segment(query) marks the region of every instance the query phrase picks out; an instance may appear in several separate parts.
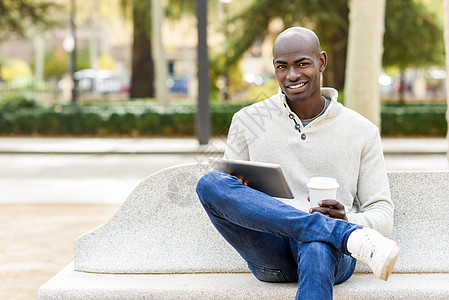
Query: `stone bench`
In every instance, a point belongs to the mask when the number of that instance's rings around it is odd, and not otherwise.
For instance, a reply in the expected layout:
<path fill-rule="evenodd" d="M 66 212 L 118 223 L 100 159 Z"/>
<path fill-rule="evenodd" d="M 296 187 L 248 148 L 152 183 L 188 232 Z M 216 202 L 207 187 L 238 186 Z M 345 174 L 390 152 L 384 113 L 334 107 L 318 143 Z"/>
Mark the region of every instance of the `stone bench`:
<path fill-rule="evenodd" d="M 214 229 L 197 198 L 195 188 L 198 179 L 209 170 L 209 165 L 199 163 L 174 166 L 160 171 L 148 177 L 139 184 L 114 215 L 102 225 L 79 237 L 74 246 L 74 261 L 43 285 L 38 291 L 38 299 L 294 299 L 298 286 L 294 283 L 270 283 L 260 282 L 251 275 L 245 263 Z M 403 247 L 394 271 L 388 282 L 381 281 L 371 274 L 363 263 L 357 265 L 356 274 L 348 281 L 335 287 L 334 299 L 449 299 L 449 171 L 437 172 L 389 172 L 392 197 L 396 205 L 394 230 L 391 237 Z"/>

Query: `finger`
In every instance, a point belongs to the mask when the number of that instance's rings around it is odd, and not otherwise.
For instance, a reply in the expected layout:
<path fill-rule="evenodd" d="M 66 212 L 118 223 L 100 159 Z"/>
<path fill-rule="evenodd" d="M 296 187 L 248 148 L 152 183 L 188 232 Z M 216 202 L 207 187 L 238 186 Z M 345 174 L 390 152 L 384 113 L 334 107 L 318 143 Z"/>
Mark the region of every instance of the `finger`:
<path fill-rule="evenodd" d="M 310 209 L 311 212 L 318 212 L 322 214 L 328 215 L 332 214 L 332 209 L 328 207 L 315 207 Z"/>
<path fill-rule="evenodd" d="M 313 212 L 317 212 L 323 214 L 323 215 L 329 217 L 333 217 L 330 214 L 326 213 L 326 211 L 318 207 L 313 208 L 309 209 L 309 213 L 312 214 Z"/>
<path fill-rule="evenodd" d="M 240 182 L 245 186 L 247 186 L 247 182 L 242 178 L 241 177 L 237 177 Z"/>
<path fill-rule="evenodd" d="M 331 218 L 347 220 L 346 214 L 344 210 L 337 209 L 333 209 L 329 208 L 329 215 Z"/>
<path fill-rule="evenodd" d="M 318 212 L 326 216 L 337 219 L 346 219 L 344 211 L 339 210 L 331 208 L 332 207 L 314 207 L 316 208 L 311 208 L 309 211 L 309 213 Z"/>
<path fill-rule="evenodd" d="M 336 209 L 340 209 L 342 206 L 342 204 L 336 200 L 332 199 L 327 199 L 325 200 L 321 200 L 319 203 L 320 206 L 336 208 Z"/>

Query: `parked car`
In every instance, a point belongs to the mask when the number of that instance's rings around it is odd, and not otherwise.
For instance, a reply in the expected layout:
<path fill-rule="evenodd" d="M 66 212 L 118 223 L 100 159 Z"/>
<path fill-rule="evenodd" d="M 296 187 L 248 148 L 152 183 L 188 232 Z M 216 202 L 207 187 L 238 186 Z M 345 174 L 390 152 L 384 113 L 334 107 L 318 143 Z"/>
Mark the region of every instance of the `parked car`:
<path fill-rule="evenodd" d="M 121 92 L 126 91 L 129 85 L 129 78 L 125 77 L 121 77 L 114 75 L 111 71 L 99 69 L 100 70 L 88 69 L 83 69 L 75 72 L 74 77 L 78 84 L 78 88 L 80 92 L 88 92 L 105 94 L 112 93 L 117 93 Z"/>
<path fill-rule="evenodd" d="M 178 94 L 187 94 L 189 91 L 189 81 L 187 77 L 179 75 L 175 75 L 173 74 L 167 79 L 166 84 L 167 86 L 170 90 L 170 92 Z"/>

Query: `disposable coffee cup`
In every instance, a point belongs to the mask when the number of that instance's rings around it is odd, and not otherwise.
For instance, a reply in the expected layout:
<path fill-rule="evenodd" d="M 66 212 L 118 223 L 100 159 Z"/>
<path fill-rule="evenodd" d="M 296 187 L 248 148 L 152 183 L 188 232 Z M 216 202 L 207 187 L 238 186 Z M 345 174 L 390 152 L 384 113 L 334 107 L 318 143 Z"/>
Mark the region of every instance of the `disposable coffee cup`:
<path fill-rule="evenodd" d="M 336 199 L 337 193 L 337 189 L 339 188 L 339 184 L 335 178 L 327 177 L 313 177 L 309 179 L 307 186 L 309 188 L 310 206 L 311 208 L 320 206 L 318 204 L 319 201 L 327 199 Z"/>

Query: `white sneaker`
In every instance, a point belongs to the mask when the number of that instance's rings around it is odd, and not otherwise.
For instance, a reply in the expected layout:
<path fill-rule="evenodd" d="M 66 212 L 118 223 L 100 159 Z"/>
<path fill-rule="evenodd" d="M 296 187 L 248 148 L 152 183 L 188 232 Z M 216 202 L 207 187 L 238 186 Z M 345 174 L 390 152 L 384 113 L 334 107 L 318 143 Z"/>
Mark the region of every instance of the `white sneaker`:
<path fill-rule="evenodd" d="M 375 230 L 364 227 L 362 229 L 358 229 L 352 232 L 348 238 L 347 247 L 348 250 L 351 254 L 351 256 L 367 264 L 375 275 L 381 279 L 387 281 L 390 274 L 391 274 L 401 249 L 394 241 L 387 238 L 382 235 Z"/>

